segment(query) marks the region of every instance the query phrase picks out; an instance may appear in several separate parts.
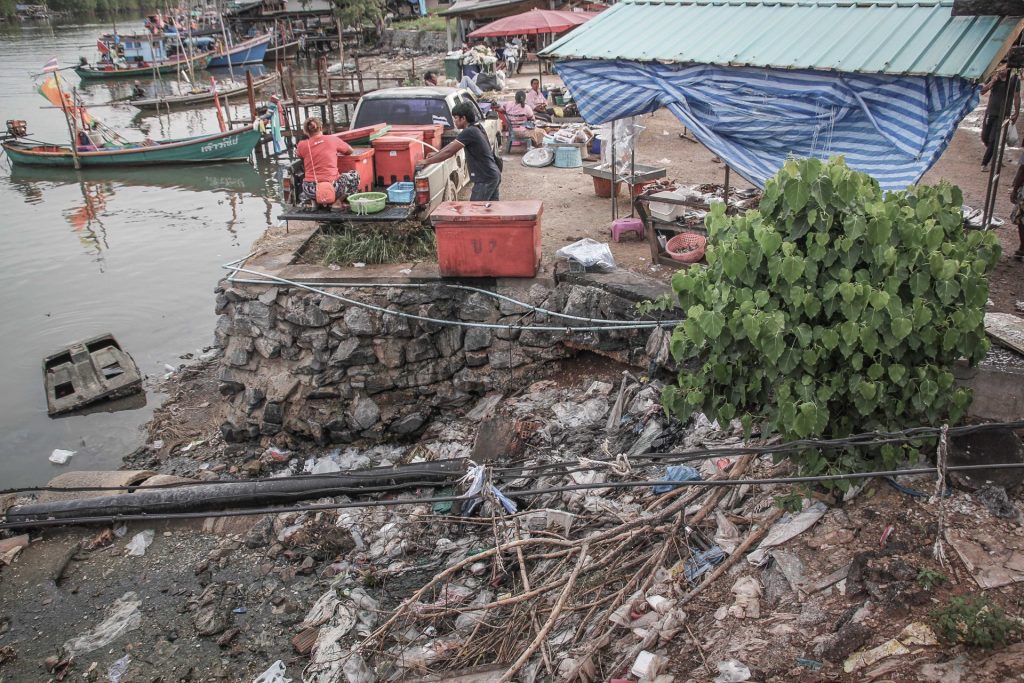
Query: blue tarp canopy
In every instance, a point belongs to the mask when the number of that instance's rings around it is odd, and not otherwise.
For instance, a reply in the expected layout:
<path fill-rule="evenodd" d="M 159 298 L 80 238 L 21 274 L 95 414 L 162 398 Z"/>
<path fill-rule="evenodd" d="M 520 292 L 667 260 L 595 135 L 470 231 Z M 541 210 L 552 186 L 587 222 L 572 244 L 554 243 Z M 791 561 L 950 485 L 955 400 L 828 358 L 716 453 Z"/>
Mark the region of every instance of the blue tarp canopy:
<path fill-rule="evenodd" d="M 746 179 L 760 187 L 791 157 L 828 157 L 842 153 L 850 167 L 874 176 L 884 189 L 899 190 L 918 181 L 945 150 L 961 119 L 979 103 L 980 86 L 961 77 L 882 75 L 744 67 L 643 63 L 630 61 L 572 60 L 557 63 L 556 68 L 589 124 L 599 124 L 667 107 L 709 148 Z"/>

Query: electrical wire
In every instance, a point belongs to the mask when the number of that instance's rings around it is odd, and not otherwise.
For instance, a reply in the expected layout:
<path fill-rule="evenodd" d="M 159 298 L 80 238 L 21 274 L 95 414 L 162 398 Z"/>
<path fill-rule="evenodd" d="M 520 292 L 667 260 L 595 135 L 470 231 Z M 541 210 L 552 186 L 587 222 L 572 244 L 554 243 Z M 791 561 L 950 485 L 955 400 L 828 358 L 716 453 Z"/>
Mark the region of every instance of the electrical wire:
<path fill-rule="evenodd" d="M 938 435 L 942 428 L 921 426 L 894 432 L 865 432 L 838 439 L 824 440 L 805 439 L 762 446 L 738 446 L 676 452 L 654 452 L 633 456 L 633 459 L 655 459 L 658 465 L 678 464 L 711 459 L 718 457 L 752 454 L 782 454 L 815 449 L 830 450 L 867 447 L 924 440 Z M 282 477 L 262 477 L 239 480 L 178 482 L 152 485 L 65 487 L 44 486 L 1 489 L 0 495 L 46 492 L 119 491 L 155 490 L 175 488 L 213 486 L 228 483 L 252 483 L 276 481 Z M 507 478 L 519 478 L 533 472 L 545 472 L 545 476 L 595 470 L 597 465 L 589 465 L 572 468 L 574 462 L 552 463 L 491 468 L 494 474 Z M 952 437 L 999 429 L 1024 429 L 1024 420 L 1011 422 L 988 423 L 950 427 L 947 433 Z M 379 470 L 356 470 L 335 473 L 295 475 L 288 480 L 330 480 L 338 477 L 380 479 L 387 475 Z M 435 465 L 446 461 L 434 461 Z"/>
<path fill-rule="evenodd" d="M 464 496 L 427 497 L 339 502 L 299 505 L 199 512 L 108 515 L 85 515 L 73 517 L 0 522 L 0 529 L 6 529 L 77 524 L 110 523 L 125 521 L 156 521 L 182 519 L 230 517 L 332 510 L 354 508 L 383 507 L 429 504 L 467 500 Z M 676 481 L 672 480 L 655 480 L 575 484 L 510 492 L 512 498 L 526 498 L 558 493 L 597 489 L 643 488 L 664 485 L 679 487 L 759 486 L 780 484 L 829 482 L 841 480 L 855 480 L 891 476 L 934 474 L 939 471 L 936 467 L 794 477 Z M 993 469 L 1022 469 L 1024 462 L 975 465 L 948 466 L 945 471 L 979 471 Z M 218 498 L 205 499 L 203 503 L 216 503 Z M 324 489 L 329 492 L 335 489 Z"/>
<path fill-rule="evenodd" d="M 419 315 L 391 309 L 335 294 L 310 285 L 230 264 L 221 266 L 236 273 L 241 272 L 267 279 L 263 284 L 280 284 L 305 290 L 341 301 L 347 304 L 360 307 L 386 315 L 392 315 L 418 321 L 449 326 L 503 330 L 523 330 L 565 332 L 583 332 L 619 331 L 673 327 L 680 321 L 663 321 L 637 322 L 617 321 L 613 324 L 585 326 L 520 325 L 452 320 Z M 387 285 L 375 283 L 383 288 Z"/>

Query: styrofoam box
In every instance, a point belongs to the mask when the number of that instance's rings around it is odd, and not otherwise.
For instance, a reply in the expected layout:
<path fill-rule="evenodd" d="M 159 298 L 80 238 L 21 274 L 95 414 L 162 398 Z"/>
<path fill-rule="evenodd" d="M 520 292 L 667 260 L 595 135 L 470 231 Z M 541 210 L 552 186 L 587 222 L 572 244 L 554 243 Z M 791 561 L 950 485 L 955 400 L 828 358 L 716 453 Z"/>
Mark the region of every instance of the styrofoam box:
<path fill-rule="evenodd" d="M 678 200 L 683 198 L 683 196 L 673 191 L 666 191 L 653 194 L 649 203 L 649 207 L 652 217 L 659 220 L 671 222 L 677 218 L 686 207 L 681 205 L 677 205 L 659 202 L 653 200 L 660 197 L 669 198 Z"/>

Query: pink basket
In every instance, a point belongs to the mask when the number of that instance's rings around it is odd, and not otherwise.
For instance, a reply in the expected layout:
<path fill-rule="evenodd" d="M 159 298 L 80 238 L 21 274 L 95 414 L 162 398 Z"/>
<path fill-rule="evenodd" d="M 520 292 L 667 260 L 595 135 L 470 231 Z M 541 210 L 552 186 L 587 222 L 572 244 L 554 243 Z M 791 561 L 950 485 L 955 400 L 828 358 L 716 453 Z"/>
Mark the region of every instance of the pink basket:
<path fill-rule="evenodd" d="M 670 258 L 680 262 L 689 263 L 695 263 L 700 261 L 704 256 L 706 248 L 706 237 L 702 235 L 694 233 L 683 232 L 676 235 L 669 240 L 666 245 L 666 251 Z"/>

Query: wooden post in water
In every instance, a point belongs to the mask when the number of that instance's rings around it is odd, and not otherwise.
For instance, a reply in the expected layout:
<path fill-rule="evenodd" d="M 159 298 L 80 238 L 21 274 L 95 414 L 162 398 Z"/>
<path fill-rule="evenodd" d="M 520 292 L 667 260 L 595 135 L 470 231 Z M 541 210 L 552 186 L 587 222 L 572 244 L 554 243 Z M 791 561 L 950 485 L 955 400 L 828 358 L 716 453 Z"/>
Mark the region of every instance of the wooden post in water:
<path fill-rule="evenodd" d="M 251 121 L 255 121 L 257 115 L 255 93 L 252 72 L 247 70 L 246 73 L 246 80 L 248 101 L 250 112 Z"/>
<path fill-rule="evenodd" d="M 294 69 L 289 67 L 288 71 L 289 83 L 292 99 L 295 122 L 294 132 L 296 143 L 300 138 L 300 133 L 302 126 L 298 96 L 294 78 Z"/>
<path fill-rule="evenodd" d="M 355 63 L 356 72 L 356 76 L 358 84 L 358 95 L 361 96 L 364 94 L 364 86 L 362 74 L 359 62 L 358 52 L 356 52 L 354 57 Z"/>

